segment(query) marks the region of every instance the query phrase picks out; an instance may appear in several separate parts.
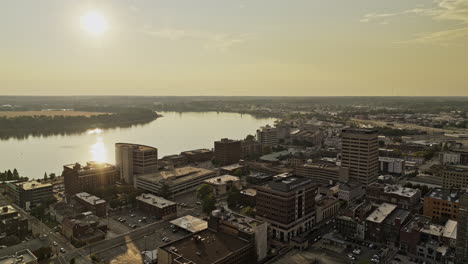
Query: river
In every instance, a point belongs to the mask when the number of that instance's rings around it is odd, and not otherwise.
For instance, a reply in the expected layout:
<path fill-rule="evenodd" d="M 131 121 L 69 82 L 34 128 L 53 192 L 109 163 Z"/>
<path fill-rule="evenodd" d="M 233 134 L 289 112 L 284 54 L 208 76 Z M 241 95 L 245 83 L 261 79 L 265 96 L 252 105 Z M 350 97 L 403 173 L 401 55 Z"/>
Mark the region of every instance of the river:
<path fill-rule="evenodd" d="M 200 148 L 214 148 L 214 141 L 225 137 L 233 139 L 242 139 L 249 134 L 255 134 L 256 129 L 267 124 L 273 125 L 275 118 L 256 118 L 250 115 L 243 115 L 235 113 L 195 112 L 178 113 L 174 112 L 158 112 L 164 116 L 147 124 L 134 126 L 129 128 L 101 129 L 91 130 L 80 134 L 37 137 L 30 136 L 26 139 L 16 139 L 0 140 L 0 171 L 17 168 L 21 176 L 26 176 L 30 178 L 43 178 L 44 172 L 61 174 L 63 165 L 78 162 L 94 161 L 114 163 L 115 158 L 114 151 L 114 144 L 118 142 L 137 143 L 157 147 L 159 158 L 172 154 L 177 154 L 182 151 Z"/>

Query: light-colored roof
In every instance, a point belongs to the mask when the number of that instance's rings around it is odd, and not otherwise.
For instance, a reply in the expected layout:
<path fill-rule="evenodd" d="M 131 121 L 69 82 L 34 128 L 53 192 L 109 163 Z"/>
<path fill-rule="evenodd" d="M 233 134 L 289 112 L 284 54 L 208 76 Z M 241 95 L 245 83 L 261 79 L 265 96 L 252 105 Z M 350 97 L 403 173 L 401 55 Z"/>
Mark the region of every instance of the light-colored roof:
<path fill-rule="evenodd" d="M 445 225 L 443 232 L 443 236 L 452 239 L 456 239 L 457 237 L 457 221 L 452 220 L 448 220 Z"/>
<path fill-rule="evenodd" d="M 14 255 L 8 256 L 4 256 L 0 257 L 0 264 L 9 264 L 14 263 L 16 264 L 29 263 L 37 260 L 36 256 L 29 251 L 28 249 L 24 249 L 24 250 L 19 251 Z"/>
<path fill-rule="evenodd" d="M 106 201 L 100 198 L 85 192 L 81 192 L 76 194 L 76 197 L 90 204 L 94 204 L 93 205 L 97 204 L 101 204 L 106 202 Z"/>
<path fill-rule="evenodd" d="M 216 185 L 222 185 L 227 183 L 228 182 L 240 181 L 239 177 L 234 176 L 230 175 L 223 175 L 221 176 L 215 177 L 205 180 L 204 182 L 209 184 Z"/>
<path fill-rule="evenodd" d="M 392 213 L 395 209 L 397 206 L 392 204 L 384 203 L 383 203 L 369 215 L 366 219 L 366 220 L 371 222 L 380 223 L 384 221 L 386 217 Z"/>
<path fill-rule="evenodd" d="M 17 183 L 15 184 L 25 190 L 30 190 L 35 189 L 48 187 L 52 187 L 52 184 L 48 183 L 41 183 L 37 181 L 34 180 L 30 181 L 19 183 Z"/>
<path fill-rule="evenodd" d="M 251 196 L 256 196 L 257 190 L 252 188 L 248 188 L 248 189 L 241 190 L 240 192 L 243 194 Z"/>
<path fill-rule="evenodd" d="M 162 180 L 170 180 L 174 184 L 180 183 L 192 180 L 197 178 L 204 177 L 208 174 L 213 174 L 216 172 L 208 169 L 186 166 L 188 167 L 184 167 L 176 168 L 173 170 L 168 170 L 139 176 L 138 179 L 140 179 L 151 182 L 158 182 Z"/>
<path fill-rule="evenodd" d="M 429 224 L 431 225 L 425 225 L 421 230 L 422 234 L 423 233 L 429 234 L 433 236 L 439 237 L 441 236 L 443 232 L 444 226 L 433 224 Z"/>
<path fill-rule="evenodd" d="M 165 199 L 161 197 L 156 196 L 152 194 L 148 194 L 146 193 L 141 195 L 136 198 L 139 201 L 144 202 L 153 206 L 160 208 L 164 208 L 168 206 L 175 205 L 175 203 L 171 201 Z"/>
<path fill-rule="evenodd" d="M 183 229 L 193 233 L 204 230 L 208 227 L 208 222 L 190 215 L 186 215 L 186 216 L 178 218 L 174 220 L 170 221 L 170 223 Z"/>

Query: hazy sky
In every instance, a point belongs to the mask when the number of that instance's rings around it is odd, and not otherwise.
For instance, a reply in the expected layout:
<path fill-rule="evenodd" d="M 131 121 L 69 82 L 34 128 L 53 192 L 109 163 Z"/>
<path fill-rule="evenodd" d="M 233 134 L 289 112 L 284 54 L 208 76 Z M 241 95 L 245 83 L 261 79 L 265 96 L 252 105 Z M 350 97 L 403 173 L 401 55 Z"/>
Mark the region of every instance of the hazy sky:
<path fill-rule="evenodd" d="M 468 0 L 145 0 L 84 1 L 60 0 L 13 0 L 0 2 L 0 95 L 289 95 L 332 96 L 353 95 L 468 95 Z M 101 34 L 92 34 L 82 28 L 81 17 L 91 11 L 99 14 L 109 28 Z"/>

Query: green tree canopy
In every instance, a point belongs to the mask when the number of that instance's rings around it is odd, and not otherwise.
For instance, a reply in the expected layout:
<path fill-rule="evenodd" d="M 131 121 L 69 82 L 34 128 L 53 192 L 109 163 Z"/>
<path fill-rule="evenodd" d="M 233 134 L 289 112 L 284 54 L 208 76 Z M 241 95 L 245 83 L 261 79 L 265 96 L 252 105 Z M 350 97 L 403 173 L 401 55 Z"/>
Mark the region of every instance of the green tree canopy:
<path fill-rule="evenodd" d="M 205 200 L 205 199 L 208 195 L 213 194 L 213 190 L 211 186 L 207 184 L 202 184 L 197 190 L 196 192 L 197 196 L 198 199 L 202 201 Z"/>
<path fill-rule="evenodd" d="M 204 197 L 204 198 L 202 201 L 202 209 L 204 213 L 209 214 L 215 209 L 216 199 L 212 193 L 211 193 Z"/>

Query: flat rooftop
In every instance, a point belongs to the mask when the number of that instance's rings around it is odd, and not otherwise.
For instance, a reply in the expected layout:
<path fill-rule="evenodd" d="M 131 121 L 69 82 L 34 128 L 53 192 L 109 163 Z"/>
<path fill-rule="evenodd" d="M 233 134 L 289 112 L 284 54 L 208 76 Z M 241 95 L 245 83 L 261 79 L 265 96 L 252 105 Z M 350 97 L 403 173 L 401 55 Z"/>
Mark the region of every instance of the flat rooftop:
<path fill-rule="evenodd" d="M 4 256 L 0 257 L 0 264 L 17 264 L 28 263 L 32 262 L 37 261 L 37 258 L 27 249 L 19 251 L 14 255 L 8 256 Z"/>
<path fill-rule="evenodd" d="M 240 180 L 239 177 L 234 176 L 230 175 L 223 175 L 221 176 L 215 177 L 205 180 L 204 182 L 214 185 L 223 185 L 229 182 L 239 181 Z"/>
<path fill-rule="evenodd" d="M 446 223 L 442 234 L 444 237 L 456 240 L 457 236 L 457 221 L 452 220 L 448 219 Z"/>
<path fill-rule="evenodd" d="M 312 181 L 310 178 L 295 176 L 288 176 L 290 177 L 281 178 L 271 182 L 267 184 L 267 187 L 274 190 L 288 192 L 312 183 Z"/>
<path fill-rule="evenodd" d="M 72 164 L 64 165 L 64 168 L 71 169 L 73 170 L 76 167 L 80 173 L 85 172 L 96 170 L 100 170 L 112 168 L 116 168 L 115 167 L 113 164 L 90 161 L 91 162 L 87 162 L 84 166 L 78 163 Z"/>
<path fill-rule="evenodd" d="M 204 230 L 208 228 L 208 224 L 207 221 L 194 217 L 190 215 L 186 215 L 186 216 L 181 217 L 174 220 L 170 221 L 170 223 L 178 227 L 188 231 L 192 233 L 198 232 Z"/>
<path fill-rule="evenodd" d="M 425 225 L 429 225 L 431 222 L 431 217 L 420 215 L 416 215 L 401 229 L 405 232 L 407 232 L 420 231 Z"/>
<path fill-rule="evenodd" d="M 145 145 L 136 144 L 128 143 L 116 143 L 115 146 L 118 147 L 127 147 L 142 151 L 152 151 L 157 150 L 157 148 Z"/>
<path fill-rule="evenodd" d="M 381 223 L 395 210 L 397 206 L 392 204 L 384 203 L 383 203 L 369 215 L 366 219 L 368 221 L 376 223 Z"/>
<path fill-rule="evenodd" d="M 252 196 L 256 196 L 257 190 L 252 188 L 250 188 L 242 190 L 239 192 L 245 195 Z"/>
<path fill-rule="evenodd" d="M 429 198 L 447 201 L 458 202 L 461 194 L 463 192 L 459 189 L 451 189 L 453 190 L 447 189 L 438 188 L 434 188 L 427 194 L 426 194 L 425 198 Z"/>
<path fill-rule="evenodd" d="M 173 255 L 174 263 L 197 264 L 209 264 L 214 263 L 242 249 L 250 246 L 249 242 L 242 239 L 209 229 L 204 230 L 180 239 L 161 247 L 161 249 L 166 251 Z"/>
<path fill-rule="evenodd" d="M 185 151 L 181 152 L 182 155 L 187 155 L 200 154 L 212 152 L 211 150 L 207 149 L 197 149 L 193 150 Z"/>
<path fill-rule="evenodd" d="M 164 207 L 175 205 L 176 203 L 165 199 L 161 197 L 146 193 L 141 195 L 136 198 L 139 201 L 144 202 L 153 206 L 155 206 L 159 208 L 166 208 Z"/>
<path fill-rule="evenodd" d="M 106 201 L 100 198 L 85 192 L 81 192 L 76 194 L 76 197 L 90 204 L 95 204 L 93 205 L 100 204 L 106 203 Z"/>
<path fill-rule="evenodd" d="M 174 168 L 174 170 L 167 170 L 149 174 L 142 175 L 137 178 L 145 181 L 157 183 L 162 180 L 168 180 L 168 179 L 172 180 L 174 184 L 181 183 L 202 177 L 204 177 L 210 174 L 216 174 L 216 172 L 212 170 L 187 166 L 187 167 Z"/>
<path fill-rule="evenodd" d="M 17 183 L 15 183 L 15 185 L 25 190 L 30 190 L 43 188 L 52 187 L 52 184 L 48 183 L 41 183 L 35 180 L 32 180 L 32 181 Z"/>
<path fill-rule="evenodd" d="M 218 209 L 213 211 L 212 213 L 213 217 L 216 217 L 220 219 L 220 221 L 228 222 L 230 226 L 231 225 L 236 226 L 238 229 L 250 234 L 254 233 L 254 228 L 261 225 L 265 223 L 256 219 L 243 215 L 234 212 L 230 210 L 226 209 L 222 208 L 224 209 Z"/>
<path fill-rule="evenodd" d="M 363 134 L 372 134 L 377 133 L 377 130 L 373 129 L 355 128 L 347 128 L 342 130 L 343 133 Z"/>
<path fill-rule="evenodd" d="M 412 197 L 418 193 L 418 189 L 416 189 L 404 187 L 400 185 L 390 185 L 378 183 L 373 183 L 369 186 L 372 187 L 383 188 L 384 192 L 394 194 L 399 196 L 408 197 Z"/>
<path fill-rule="evenodd" d="M 0 215 L 4 215 L 11 214 L 17 212 L 17 211 L 13 206 L 9 205 L 4 205 L 6 206 L 0 206 Z"/>
<path fill-rule="evenodd" d="M 233 164 L 221 167 L 220 169 L 222 170 L 233 171 L 235 170 L 244 168 L 245 166 L 238 163 L 234 163 L 236 164 Z"/>

